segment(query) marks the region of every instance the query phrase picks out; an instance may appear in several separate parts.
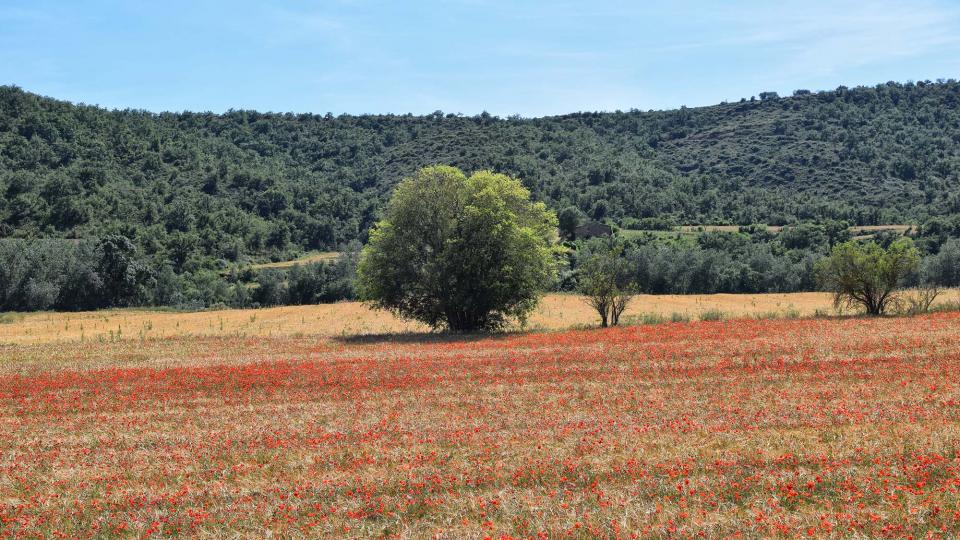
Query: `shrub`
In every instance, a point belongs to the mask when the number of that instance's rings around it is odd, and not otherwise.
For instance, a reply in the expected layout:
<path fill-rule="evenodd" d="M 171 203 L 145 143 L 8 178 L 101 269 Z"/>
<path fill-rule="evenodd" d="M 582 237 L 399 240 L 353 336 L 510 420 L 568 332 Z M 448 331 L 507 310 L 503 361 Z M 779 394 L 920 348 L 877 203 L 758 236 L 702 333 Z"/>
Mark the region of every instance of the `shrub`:
<path fill-rule="evenodd" d="M 701 313 L 700 318 L 701 321 L 721 321 L 726 318 L 726 314 L 722 311 L 714 308 L 705 311 Z"/>

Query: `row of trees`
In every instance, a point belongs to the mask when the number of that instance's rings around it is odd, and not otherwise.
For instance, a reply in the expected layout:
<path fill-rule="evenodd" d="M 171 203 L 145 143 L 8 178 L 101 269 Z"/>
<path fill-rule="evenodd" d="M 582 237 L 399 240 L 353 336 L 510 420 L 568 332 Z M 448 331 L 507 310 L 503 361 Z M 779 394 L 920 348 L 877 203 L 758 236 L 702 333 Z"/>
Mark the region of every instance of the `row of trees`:
<path fill-rule="evenodd" d="M 137 306 L 168 306 L 189 309 L 200 309 L 213 306 L 247 307 L 328 302 L 355 298 L 354 285 L 357 252 L 346 251 L 337 261 L 296 266 L 286 269 L 207 271 L 179 274 L 168 264 L 157 267 L 127 237 L 111 235 L 97 241 L 44 240 L 40 241 L 0 240 L 0 311 L 22 311 L 53 310 L 68 311 Z"/>
<path fill-rule="evenodd" d="M 336 262 L 299 265 L 284 269 L 239 269 L 179 274 L 169 265 L 157 267 L 123 236 L 112 236 L 99 241 L 0 241 L 0 311 L 75 310 L 114 307 L 158 305 L 197 309 L 213 306 L 248 307 L 331 302 L 356 298 L 355 282 L 358 253 L 348 249 Z M 545 286 L 553 290 L 579 292 L 598 298 L 597 312 L 607 313 L 607 320 L 615 325 L 624 306 L 623 298 L 635 292 L 648 293 L 782 292 L 818 290 L 816 267 L 842 241 L 819 243 L 822 238 L 818 227 L 810 227 L 806 234 L 780 235 L 764 239 L 762 234 L 705 233 L 695 242 L 649 243 L 645 240 L 595 239 L 551 251 L 558 275 Z M 906 285 L 934 284 L 945 287 L 960 286 L 960 239 L 948 238 L 935 253 L 921 258 L 916 268 L 901 280 Z M 896 238 L 881 238 L 876 247 L 886 249 Z M 929 245 L 930 237 L 918 237 L 917 246 Z M 460 302 L 462 297 L 450 297 L 443 302 Z M 443 322 L 443 316 L 437 315 L 433 320 Z M 795 247 L 787 251 L 783 243 Z"/>
<path fill-rule="evenodd" d="M 0 242 L 0 310 L 30 311 L 47 309 L 70 310 L 124 306 L 140 302 L 150 295 L 149 287 L 157 282 L 148 269 L 137 260 L 135 247 L 126 237 L 111 235 L 97 242 L 84 241 L 76 242 L 50 241 L 33 242 L 15 241 Z"/>
<path fill-rule="evenodd" d="M 642 235 L 628 239 L 595 239 L 571 244 L 571 249 L 560 270 L 557 289 L 567 291 L 576 291 L 584 260 L 597 249 L 612 249 L 620 252 L 633 282 L 638 284 L 639 292 L 650 294 L 692 294 L 786 292 L 810 291 L 819 289 L 815 269 L 817 261 L 830 254 L 835 246 L 852 238 L 844 223 L 822 223 L 793 227 L 776 234 L 768 233 L 765 227 L 744 227 L 740 233 L 716 232 L 685 234 Z M 947 286 L 960 286 L 960 239 L 948 238 L 941 243 L 934 237 L 922 233 L 913 239 L 921 255 L 921 264 L 907 279 L 910 284 L 929 282 Z M 873 240 L 881 247 L 886 248 L 900 236 L 892 234 L 879 234 Z"/>

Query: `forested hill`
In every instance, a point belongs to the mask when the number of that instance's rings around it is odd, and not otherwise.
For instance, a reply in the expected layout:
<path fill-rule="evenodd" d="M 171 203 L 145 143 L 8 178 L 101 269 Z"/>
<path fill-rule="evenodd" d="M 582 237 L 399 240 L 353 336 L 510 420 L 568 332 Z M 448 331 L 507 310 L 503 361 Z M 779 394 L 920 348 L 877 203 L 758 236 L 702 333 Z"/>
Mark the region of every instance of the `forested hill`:
<path fill-rule="evenodd" d="M 121 232 L 150 254 L 184 265 L 187 261 L 264 259 L 309 249 L 333 249 L 364 236 L 396 181 L 423 165 L 443 163 L 470 170 L 487 168 L 519 176 L 537 197 L 557 209 L 573 204 L 595 218 L 622 222 L 628 218 L 665 217 L 679 223 L 780 224 L 829 218 L 864 224 L 924 221 L 928 216 L 960 212 L 960 82 L 893 84 L 780 97 L 764 93 L 761 99 L 661 112 L 582 113 L 533 119 L 442 114 L 343 116 L 232 111 L 225 114 L 112 111 L 38 96 L 12 86 L 0 87 L 0 237 L 86 238 Z"/>

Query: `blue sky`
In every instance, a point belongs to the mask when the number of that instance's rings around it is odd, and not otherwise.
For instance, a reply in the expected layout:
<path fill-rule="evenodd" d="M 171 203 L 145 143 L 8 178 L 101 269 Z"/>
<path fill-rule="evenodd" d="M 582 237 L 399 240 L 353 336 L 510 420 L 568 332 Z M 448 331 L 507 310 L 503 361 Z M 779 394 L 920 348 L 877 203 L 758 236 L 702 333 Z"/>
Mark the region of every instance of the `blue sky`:
<path fill-rule="evenodd" d="M 885 82 L 960 77 L 960 0 L 873 1 L 618 1 L 596 0 L 557 2 L 471 0 L 431 1 L 366 1 L 358 0 L 257 2 L 246 0 L 0 0 L 0 84 L 13 84 L 44 95 L 108 107 L 221 112 L 229 108 L 322 113 L 428 113 L 434 111 L 536 116 L 585 110 L 656 109 L 712 104 L 773 90 L 785 94 L 801 87 L 813 90 Z"/>

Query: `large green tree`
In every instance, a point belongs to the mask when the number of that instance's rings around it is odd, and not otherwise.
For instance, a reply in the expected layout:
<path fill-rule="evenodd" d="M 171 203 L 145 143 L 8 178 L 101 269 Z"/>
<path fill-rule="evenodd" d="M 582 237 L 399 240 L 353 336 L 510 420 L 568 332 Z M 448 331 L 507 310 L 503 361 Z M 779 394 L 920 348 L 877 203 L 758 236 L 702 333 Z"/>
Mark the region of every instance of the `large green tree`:
<path fill-rule="evenodd" d="M 531 201 L 529 192 L 515 178 L 486 171 L 475 172 L 468 177 L 458 169 L 446 166 L 435 166 L 422 169 L 399 183 L 382 219 L 372 230 L 369 242 L 361 254 L 358 271 L 358 287 L 361 298 L 380 308 L 404 317 L 419 320 L 435 328 L 446 327 L 455 331 L 495 330 L 514 319 L 523 322 L 555 275 L 553 252 L 558 218 L 543 203 Z"/>

